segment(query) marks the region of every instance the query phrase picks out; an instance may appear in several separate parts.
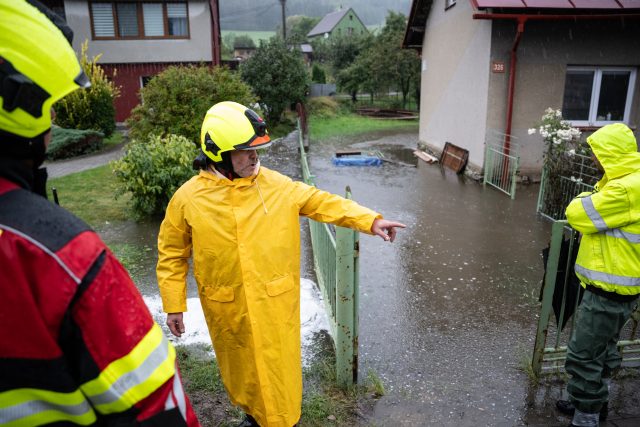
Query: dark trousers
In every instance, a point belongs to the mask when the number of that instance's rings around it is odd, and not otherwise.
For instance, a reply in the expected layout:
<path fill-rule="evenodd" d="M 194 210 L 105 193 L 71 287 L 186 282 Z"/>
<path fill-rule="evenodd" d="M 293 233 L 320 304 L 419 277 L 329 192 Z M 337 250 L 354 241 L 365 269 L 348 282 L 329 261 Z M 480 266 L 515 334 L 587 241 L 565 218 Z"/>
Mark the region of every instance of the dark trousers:
<path fill-rule="evenodd" d="M 603 379 L 611 375 L 612 371 L 619 367 L 621 363 L 621 357 L 617 348 L 620 332 L 636 306 L 637 300 L 619 302 L 594 293 L 587 290 L 578 309 L 575 326 L 569 343 L 565 365 L 566 372 L 571 375 L 567 388 L 570 399 L 578 410 L 582 412 L 593 413 L 599 412 L 604 402 L 608 402 L 608 388 Z"/>

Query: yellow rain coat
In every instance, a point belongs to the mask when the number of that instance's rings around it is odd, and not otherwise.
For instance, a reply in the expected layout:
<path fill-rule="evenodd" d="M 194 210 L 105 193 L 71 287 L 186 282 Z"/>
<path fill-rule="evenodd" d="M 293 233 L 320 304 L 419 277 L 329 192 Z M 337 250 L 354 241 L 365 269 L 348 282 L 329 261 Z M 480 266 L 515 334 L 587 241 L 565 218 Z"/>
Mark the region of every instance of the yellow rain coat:
<path fill-rule="evenodd" d="M 224 384 L 232 402 L 254 417 L 261 426 L 292 427 L 300 419 L 302 392 L 300 323 L 300 264 L 299 215 L 369 233 L 374 220 L 380 215 L 351 201 L 315 188 L 262 167 L 258 176 L 229 180 L 203 170 L 177 190 L 169 204 L 158 237 L 159 260 L 157 274 L 164 311 L 170 313 L 186 312 L 186 282 L 189 258 L 193 252 L 193 265 L 200 298 Z"/>

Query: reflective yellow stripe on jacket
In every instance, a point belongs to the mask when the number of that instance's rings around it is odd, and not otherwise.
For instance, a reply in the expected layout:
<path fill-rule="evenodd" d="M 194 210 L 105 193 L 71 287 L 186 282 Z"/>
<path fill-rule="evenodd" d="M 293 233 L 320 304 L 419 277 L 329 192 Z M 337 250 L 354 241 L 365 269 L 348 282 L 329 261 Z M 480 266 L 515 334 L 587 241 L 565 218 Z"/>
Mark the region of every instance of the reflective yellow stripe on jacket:
<path fill-rule="evenodd" d="M 168 342 L 158 325 L 156 323 L 147 334 L 129 354 L 113 362 L 103 370 L 97 378 L 84 384 L 80 388 L 100 413 L 108 414 L 125 411 L 135 404 L 148 396 L 173 376 L 175 372 L 175 350 Z"/>
<path fill-rule="evenodd" d="M 175 350 L 168 342 L 158 325 L 154 325 L 147 334 L 130 353 L 108 365 L 98 377 L 80 386 L 80 389 L 69 393 L 64 393 L 38 389 L 23 388 L 0 393 L 0 425 L 8 427 L 15 426 L 25 427 L 65 421 L 81 425 L 89 425 L 97 421 L 94 409 L 103 414 L 115 413 L 125 411 L 155 391 L 175 374 Z"/>
<path fill-rule="evenodd" d="M 96 421 L 96 415 L 86 399 L 79 390 L 69 393 L 63 393 L 37 389 L 23 388 L 0 393 L 0 425 L 7 427 L 25 427 L 34 426 L 56 422 L 66 421 L 81 425 L 90 425 Z"/>

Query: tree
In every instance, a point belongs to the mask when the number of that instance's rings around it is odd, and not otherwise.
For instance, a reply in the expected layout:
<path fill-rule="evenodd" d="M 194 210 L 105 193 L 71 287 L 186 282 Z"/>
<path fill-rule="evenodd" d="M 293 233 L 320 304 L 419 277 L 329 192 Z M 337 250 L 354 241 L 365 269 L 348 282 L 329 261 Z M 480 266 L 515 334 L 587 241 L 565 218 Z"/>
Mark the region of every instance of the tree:
<path fill-rule="evenodd" d="M 406 26 L 406 19 L 404 15 L 390 11 L 385 24 L 372 47 L 370 53 L 374 59 L 372 65 L 376 81 L 375 85 L 380 90 L 393 88 L 402 92 L 402 104 L 404 109 L 412 86 L 419 84 L 420 70 L 420 60 L 416 51 L 400 48 L 403 39 Z"/>
<path fill-rule="evenodd" d="M 258 101 L 267 118 L 273 125 L 279 122 L 286 108 L 291 104 L 303 100 L 308 86 L 308 75 L 299 52 L 288 49 L 280 38 L 274 37 L 267 42 L 261 41 L 260 46 L 253 55 L 242 64 L 240 69 L 243 80 L 252 87 L 255 94 L 259 97 Z"/>
<path fill-rule="evenodd" d="M 287 44 L 292 45 L 307 43 L 307 35 L 312 28 L 320 21 L 320 18 L 316 18 L 300 15 L 288 16 L 286 20 L 287 30 Z"/>
<path fill-rule="evenodd" d="M 236 36 L 233 42 L 233 45 L 234 49 L 239 48 L 255 48 L 256 46 L 254 40 L 249 36 L 244 34 L 242 35 Z"/>

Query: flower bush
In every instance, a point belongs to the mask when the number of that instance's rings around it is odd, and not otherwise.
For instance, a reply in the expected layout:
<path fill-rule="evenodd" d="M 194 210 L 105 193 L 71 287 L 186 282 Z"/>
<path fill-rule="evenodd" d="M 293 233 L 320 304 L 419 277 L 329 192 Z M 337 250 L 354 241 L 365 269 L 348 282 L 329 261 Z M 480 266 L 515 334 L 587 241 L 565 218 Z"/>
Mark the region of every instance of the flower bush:
<path fill-rule="evenodd" d="M 571 126 L 570 122 L 563 119 L 561 110 L 555 110 L 552 108 L 547 108 L 538 126 L 528 130 L 529 135 L 539 132 L 546 144 L 545 151 L 545 165 L 550 161 L 552 156 L 556 154 L 563 154 L 572 150 L 574 153 L 579 144 L 579 139 L 581 135 L 581 131 L 576 128 Z"/>
<path fill-rule="evenodd" d="M 595 170 L 590 160 L 583 156 L 590 156 L 589 146 L 581 142 L 581 131 L 571 125 L 569 121 L 563 119 L 561 110 L 547 108 L 539 123 L 534 127 L 528 130 L 529 135 L 540 134 L 545 144 L 543 165 L 544 173 L 543 182 L 540 189 L 543 193 L 541 198 L 542 206 L 537 207 L 540 211 L 556 219 L 564 218 L 564 211 L 568 203 L 576 194 L 578 189 L 585 189 L 580 184 L 593 185 L 593 181 L 590 172 Z"/>

